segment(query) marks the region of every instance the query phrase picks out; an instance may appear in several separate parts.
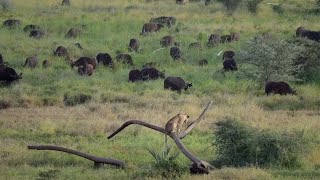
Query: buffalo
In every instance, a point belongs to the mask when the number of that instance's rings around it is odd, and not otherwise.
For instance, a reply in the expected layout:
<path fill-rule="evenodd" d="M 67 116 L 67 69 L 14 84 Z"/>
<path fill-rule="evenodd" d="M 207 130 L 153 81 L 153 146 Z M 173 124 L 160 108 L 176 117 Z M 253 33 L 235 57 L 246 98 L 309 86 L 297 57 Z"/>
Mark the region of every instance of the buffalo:
<path fill-rule="evenodd" d="M 63 0 L 61 4 L 61 6 L 70 6 L 70 1 L 68 0 Z"/>
<path fill-rule="evenodd" d="M 34 30 L 41 30 L 40 26 L 31 24 L 30 25 L 26 25 L 23 30 L 25 32 L 29 32 L 29 33 Z"/>
<path fill-rule="evenodd" d="M 133 82 L 139 81 L 143 80 L 142 72 L 140 70 L 136 69 L 132 70 L 129 72 L 129 83 L 130 81 Z"/>
<path fill-rule="evenodd" d="M 9 19 L 5 21 L 4 21 L 3 25 L 7 27 L 13 29 L 11 28 L 15 28 L 21 26 L 22 22 L 21 20 L 13 19 Z"/>
<path fill-rule="evenodd" d="M 148 67 L 144 68 L 141 70 L 142 76 L 144 79 L 145 80 L 155 80 L 159 78 L 160 78 L 164 79 L 165 77 L 165 71 L 163 71 L 161 72 L 156 69 L 152 67 Z"/>
<path fill-rule="evenodd" d="M 208 61 L 205 59 L 201 59 L 203 60 L 199 60 L 199 66 L 207 66 L 208 65 Z"/>
<path fill-rule="evenodd" d="M 235 57 L 235 52 L 233 51 L 227 50 L 229 51 L 224 51 L 222 58 L 222 60 L 233 59 L 234 55 Z"/>
<path fill-rule="evenodd" d="M 59 46 L 59 48 L 58 46 L 54 52 L 55 57 L 56 56 L 63 57 L 67 57 L 68 56 L 68 52 L 67 48 L 66 48 L 63 46 Z"/>
<path fill-rule="evenodd" d="M 210 36 L 208 40 L 208 44 L 209 46 L 213 46 L 219 44 L 221 40 L 221 36 L 218 34 L 214 34 L 210 35 Z"/>
<path fill-rule="evenodd" d="M 35 68 L 36 67 L 38 63 L 38 59 L 37 56 L 33 56 L 26 58 L 25 62 L 23 66 L 24 67 Z"/>
<path fill-rule="evenodd" d="M 173 91 L 177 91 L 180 95 L 181 91 L 181 89 L 184 89 L 185 91 L 190 87 L 192 87 L 192 83 L 187 83 L 180 77 L 167 77 L 164 81 L 164 89 L 168 89 Z"/>
<path fill-rule="evenodd" d="M 77 66 L 76 67 L 82 66 L 85 67 L 88 65 L 86 64 L 91 64 L 93 69 L 96 69 L 97 65 L 97 62 L 95 58 L 89 57 L 82 57 L 80 58 L 76 61 L 72 62 L 74 61 L 71 62 L 71 67 Z"/>
<path fill-rule="evenodd" d="M 292 94 L 296 94 L 296 91 L 291 88 L 287 83 L 282 81 L 280 82 L 268 81 L 267 83 L 266 81 L 265 88 L 265 92 L 267 95 L 272 94 L 278 94 L 283 95 Z"/>
<path fill-rule="evenodd" d="M 133 62 L 132 58 L 129 54 L 125 54 L 121 53 L 117 55 L 116 58 L 117 61 L 120 61 L 125 64 L 129 64 L 129 65 L 133 66 Z"/>
<path fill-rule="evenodd" d="M 111 57 L 108 53 L 100 53 L 96 56 L 96 61 L 97 59 L 98 63 L 102 63 L 104 66 L 112 68 L 114 64 L 114 63 Z"/>
<path fill-rule="evenodd" d="M 81 32 L 81 30 L 76 28 L 71 28 L 67 33 L 65 36 L 65 38 L 78 38 L 76 37 L 80 36 Z"/>
<path fill-rule="evenodd" d="M 234 71 L 238 70 L 237 65 L 234 59 L 226 59 L 225 61 L 224 59 L 223 66 L 223 67 L 225 71 Z"/>
<path fill-rule="evenodd" d="M 94 68 L 92 64 L 86 63 L 82 64 L 84 65 L 78 66 L 78 73 L 83 76 L 85 75 L 90 76 L 94 73 L 93 72 Z"/>
<path fill-rule="evenodd" d="M 239 33 L 232 32 L 232 33 L 229 34 L 231 35 L 225 35 L 221 36 L 220 42 L 223 43 L 230 43 L 234 41 L 238 41 L 240 37 Z"/>
<path fill-rule="evenodd" d="M 182 5 L 188 3 L 188 0 L 176 0 L 176 4 L 181 4 Z"/>
<path fill-rule="evenodd" d="M 165 36 L 163 37 L 162 37 L 160 41 L 160 45 L 163 47 L 173 46 L 175 43 L 175 38 L 172 36 Z"/>
<path fill-rule="evenodd" d="M 162 24 L 154 23 L 145 23 L 143 26 L 142 30 L 141 35 L 146 35 L 150 33 L 159 31 L 160 29 L 164 27 Z"/>
<path fill-rule="evenodd" d="M 45 33 L 43 31 L 39 30 L 31 30 L 29 36 L 30 37 L 37 38 L 37 39 L 41 38 L 45 36 Z"/>
<path fill-rule="evenodd" d="M 164 16 L 160 16 L 162 17 L 152 18 L 151 18 L 149 22 L 152 23 L 156 23 L 160 24 L 164 26 L 170 27 L 176 24 L 176 18 L 171 16 L 170 17 Z"/>
<path fill-rule="evenodd" d="M 311 40 L 320 42 L 320 31 L 315 31 L 307 30 L 303 27 L 299 27 L 296 31 L 296 36 L 299 37 L 305 37 Z"/>
<path fill-rule="evenodd" d="M 4 66 L 5 67 L 0 67 L 0 81 L 4 81 L 8 84 L 12 83 L 14 81 L 19 81 L 17 80 L 22 79 L 22 74 L 21 72 L 19 76 L 14 69 L 10 67 Z"/>
<path fill-rule="evenodd" d="M 194 42 L 190 44 L 189 44 L 188 48 L 191 49 L 202 49 L 202 46 L 200 42 Z"/>
<path fill-rule="evenodd" d="M 182 53 L 180 49 L 178 48 L 180 47 L 171 47 L 170 52 L 170 56 L 174 59 L 172 60 L 177 60 L 181 58 L 182 58 Z"/>
<path fill-rule="evenodd" d="M 42 63 L 42 67 L 45 68 L 47 68 L 51 66 L 51 62 L 48 60 L 44 60 Z"/>
<path fill-rule="evenodd" d="M 137 52 L 138 51 L 140 47 L 140 43 L 138 39 L 133 38 L 132 40 L 131 38 L 129 44 L 128 49 L 129 51 L 133 51 Z"/>

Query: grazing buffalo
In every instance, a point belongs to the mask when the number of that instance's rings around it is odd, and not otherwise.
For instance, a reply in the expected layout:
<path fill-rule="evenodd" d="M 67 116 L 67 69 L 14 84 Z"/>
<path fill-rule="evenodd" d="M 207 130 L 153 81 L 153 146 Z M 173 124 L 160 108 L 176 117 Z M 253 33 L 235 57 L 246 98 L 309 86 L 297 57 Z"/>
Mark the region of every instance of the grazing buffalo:
<path fill-rule="evenodd" d="M 133 82 L 139 81 L 143 80 L 142 72 L 140 70 L 136 69 L 132 70 L 129 72 L 129 83 L 130 81 Z"/>
<path fill-rule="evenodd" d="M 221 36 L 220 42 L 223 43 L 230 43 L 234 41 L 238 41 L 240 37 L 239 33 L 232 32 L 232 33 L 229 34 L 231 35 L 225 35 Z"/>
<path fill-rule="evenodd" d="M 195 42 L 190 44 L 189 44 L 188 48 L 191 49 L 202 49 L 202 46 L 200 42 Z"/>
<path fill-rule="evenodd" d="M 3 25 L 6 27 L 11 28 L 15 28 L 21 25 L 22 23 L 22 21 L 21 20 L 13 19 L 9 19 L 5 21 L 4 21 Z"/>
<path fill-rule="evenodd" d="M 14 81 L 16 81 L 20 79 L 22 79 L 22 74 L 21 72 L 19 76 L 14 69 L 6 66 L 2 66 L 4 67 L 0 67 L 0 81 L 4 81 L 8 84 L 9 84 Z"/>
<path fill-rule="evenodd" d="M 63 46 L 59 46 L 59 48 L 58 46 L 54 52 L 55 57 L 56 56 L 63 57 L 67 57 L 68 56 L 68 52 L 67 48 L 66 48 Z"/>
<path fill-rule="evenodd" d="M 152 18 L 151 18 L 149 22 L 151 23 L 155 23 L 162 24 L 164 26 L 166 26 L 170 28 L 172 26 L 176 24 L 176 18 L 171 16 L 170 17 L 164 16 L 160 16 L 162 17 Z"/>
<path fill-rule="evenodd" d="M 77 67 L 81 66 L 85 67 L 88 65 L 86 64 L 91 64 L 94 70 L 95 68 L 96 70 L 97 64 L 97 62 L 95 58 L 89 57 L 83 57 L 79 58 L 77 61 L 73 62 L 72 60 L 71 65 L 72 69 L 75 65 Z"/>
<path fill-rule="evenodd" d="M 283 81 L 279 82 L 270 81 L 266 82 L 265 87 L 265 92 L 267 95 L 272 94 L 278 94 L 283 95 L 292 94 L 296 94 L 296 91 L 291 88 L 286 82 L 281 82 Z"/>
<path fill-rule="evenodd" d="M 147 34 L 159 31 L 160 29 L 164 27 L 162 24 L 154 23 L 145 23 L 143 26 L 142 30 L 141 35 L 147 35 Z"/>
<path fill-rule="evenodd" d="M 162 37 L 160 41 L 160 45 L 163 47 L 173 46 L 175 43 L 175 38 L 172 36 L 165 36 L 163 37 Z"/>
<path fill-rule="evenodd" d="M 234 55 L 235 57 L 235 52 L 233 51 L 227 50 L 229 51 L 224 51 L 222 58 L 222 60 L 233 59 Z"/>
<path fill-rule="evenodd" d="M 299 37 L 305 37 L 311 40 L 320 42 L 320 31 L 315 31 L 307 30 L 303 27 L 299 27 L 296 31 L 296 36 Z"/>
<path fill-rule="evenodd" d="M 38 38 L 36 39 L 42 38 L 46 35 L 45 34 L 43 31 L 39 30 L 31 30 L 29 36 L 29 37 Z"/>
<path fill-rule="evenodd" d="M 164 89 L 169 89 L 173 91 L 177 91 L 180 95 L 181 91 L 181 89 L 184 89 L 185 91 L 190 87 L 192 87 L 192 83 L 187 83 L 180 77 L 167 77 L 164 81 Z"/>
<path fill-rule="evenodd" d="M 131 38 L 129 44 L 128 49 L 129 51 L 133 51 L 137 52 L 138 51 L 140 47 L 140 43 L 138 39 L 133 38 L 132 40 Z"/>
<path fill-rule="evenodd" d="M 78 38 L 76 37 L 80 36 L 81 32 L 81 30 L 76 28 L 71 28 L 67 33 L 65 36 L 65 38 Z"/>
<path fill-rule="evenodd" d="M 188 3 L 188 0 L 176 0 L 176 4 L 184 4 Z"/>
<path fill-rule="evenodd" d="M 231 41 L 239 41 L 240 37 L 240 34 L 235 32 L 231 32 L 230 34 L 231 38 Z"/>
<path fill-rule="evenodd" d="M 132 58 L 129 54 L 125 54 L 121 53 L 116 56 L 116 60 L 121 62 L 125 64 L 129 64 L 129 65 L 133 66 L 133 62 Z"/>
<path fill-rule="evenodd" d="M 51 66 L 51 62 L 48 60 L 44 60 L 42 63 L 42 67 L 45 68 L 47 68 Z"/>
<path fill-rule="evenodd" d="M 235 60 L 233 59 L 226 59 L 225 61 L 224 59 L 223 66 L 224 70 L 227 71 L 235 71 L 237 70 L 237 66 Z"/>
<path fill-rule="evenodd" d="M 178 48 L 180 47 L 171 47 L 170 52 L 170 56 L 174 59 L 172 60 L 177 60 L 181 58 L 182 58 L 182 53 L 180 49 Z"/>
<path fill-rule="evenodd" d="M 152 67 L 147 67 L 145 68 L 144 68 L 141 70 L 142 76 L 144 79 L 145 80 L 155 80 L 159 78 L 160 78 L 164 79 L 165 77 L 165 70 L 161 72 L 156 69 Z"/>
<path fill-rule="evenodd" d="M 210 35 L 210 36 L 208 40 L 208 44 L 209 46 L 213 46 L 219 44 L 221 39 L 221 36 L 218 34 L 214 34 Z"/>
<path fill-rule="evenodd" d="M 201 59 L 203 60 L 199 60 L 199 66 L 207 66 L 208 65 L 208 61 L 205 59 Z"/>
<path fill-rule="evenodd" d="M 100 65 L 101 62 L 104 66 L 108 67 L 113 68 L 114 63 L 111 57 L 108 53 L 99 53 L 96 57 L 97 60 Z"/>
<path fill-rule="evenodd" d="M 63 0 L 61 4 L 61 6 L 70 6 L 70 1 L 68 0 Z"/>
<path fill-rule="evenodd" d="M 38 63 L 38 59 L 37 56 L 33 56 L 26 58 L 25 62 L 23 66 L 24 67 L 35 68 L 36 67 Z"/>
<path fill-rule="evenodd" d="M 41 30 L 40 26 L 31 24 L 30 25 L 26 25 L 23 30 L 25 32 L 29 32 L 29 33 L 34 30 Z"/>
<path fill-rule="evenodd" d="M 91 76 L 93 74 L 94 68 L 92 64 L 86 63 L 84 65 L 78 66 L 78 73 L 83 76 L 84 75 Z"/>

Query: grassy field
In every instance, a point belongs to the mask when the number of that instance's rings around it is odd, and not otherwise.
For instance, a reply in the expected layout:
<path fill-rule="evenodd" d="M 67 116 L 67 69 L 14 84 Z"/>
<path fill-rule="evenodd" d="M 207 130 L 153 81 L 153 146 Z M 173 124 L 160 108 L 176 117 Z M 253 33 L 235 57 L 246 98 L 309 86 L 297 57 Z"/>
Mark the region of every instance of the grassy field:
<path fill-rule="evenodd" d="M 128 119 L 140 119 L 163 127 L 169 118 L 180 112 L 184 112 L 190 115 L 192 120 L 196 119 L 209 101 L 213 101 L 212 107 L 207 113 L 205 119 L 182 141 L 190 151 L 202 159 L 211 162 L 216 159 L 216 149 L 213 144 L 215 127 L 214 123 L 228 116 L 233 117 L 260 129 L 271 129 L 278 132 L 302 131 L 304 137 L 312 142 L 309 150 L 302 157 L 303 162 L 301 168 L 289 169 L 276 167 L 266 168 L 258 168 L 254 166 L 239 168 L 226 167 L 211 171 L 209 175 L 190 176 L 188 168 L 191 162 L 180 153 L 176 161 L 180 170 L 168 178 L 193 179 L 320 179 L 320 81 L 303 84 L 292 84 L 299 93 L 295 96 L 265 96 L 263 88 L 257 82 L 239 77 L 238 73 L 221 74 L 222 60 L 217 54 L 224 50 L 239 50 L 248 39 L 258 34 L 269 32 L 280 38 L 292 38 L 297 27 L 303 26 L 309 29 L 320 30 L 319 15 L 313 12 L 314 0 L 273 1 L 283 3 L 284 14 L 278 15 L 266 1 L 260 5 L 257 15 L 252 15 L 242 6 L 232 16 L 226 15 L 222 5 L 216 2 L 206 7 L 203 1 L 179 6 L 172 0 L 165 0 L 150 2 L 143 0 L 119 0 L 115 1 L 93 0 L 71 0 L 71 7 L 61 7 L 58 0 L 12 0 L 12 5 L 9 11 L 0 10 L 0 23 L 10 18 L 22 20 L 22 26 L 12 31 L 4 27 L 0 27 L 0 52 L 11 67 L 23 73 L 23 79 L 9 86 L 0 86 L 0 179 L 156 179 L 165 178 L 160 170 L 152 166 L 154 160 L 147 149 L 158 150 L 164 148 L 164 135 L 147 129 L 133 126 L 126 129 L 111 140 L 105 138 Z M 128 73 L 133 68 L 120 65 L 112 70 L 99 65 L 91 77 L 80 76 L 63 59 L 53 56 L 53 50 L 60 45 L 67 47 L 72 57 L 90 56 L 94 57 L 101 52 L 108 52 L 115 60 L 116 52 L 128 52 L 127 45 L 132 37 L 140 39 L 141 49 L 138 53 L 131 53 L 136 69 L 151 61 L 159 62 L 158 70 L 166 70 L 166 76 L 180 76 L 194 85 L 189 90 L 181 93 L 163 90 L 163 80 L 133 83 L 128 83 Z M 50 144 L 74 149 L 103 157 L 108 157 L 123 160 L 127 165 L 127 169 L 119 169 L 109 166 L 96 169 L 91 162 L 74 156 L 57 152 L 35 151 L 27 150 L 27 145 Z M 177 17 L 177 25 L 172 28 L 166 28 L 149 36 L 140 36 L 142 25 L 153 17 L 172 16 Z M 169 48 L 153 52 L 161 47 L 159 41 L 164 35 L 174 35 L 181 46 L 186 63 L 173 62 L 169 54 Z M 206 48 L 208 37 L 215 32 L 226 34 L 233 32 L 240 32 L 240 41 L 211 48 Z M 23 27 L 29 24 L 37 24 L 46 31 L 46 37 L 42 39 L 33 39 L 23 32 Z M 91 98 L 89 102 L 74 106 L 65 106 L 64 96 L 75 96 L 80 94 L 86 95 Z M 38 67 L 32 70 L 21 66 L 26 58 L 33 55 L 38 55 L 40 61 Z M 72 27 L 82 27 L 82 35 L 75 39 L 64 39 L 65 34 Z M 204 46 L 202 50 L 188 49 L 189 43 L 200 41 Z M 49 59 L 53 65 L 48 69 L 42 69 L 40 63 L 45 59 Z M 204 58 L 210 62 L 207 67 L 198 67 L 198 60 Z M 74 44 L 77 40 L 85 49 L 79 50 Z M 178 152 L 177 148 L 173 145 L 173 151 Z"/>

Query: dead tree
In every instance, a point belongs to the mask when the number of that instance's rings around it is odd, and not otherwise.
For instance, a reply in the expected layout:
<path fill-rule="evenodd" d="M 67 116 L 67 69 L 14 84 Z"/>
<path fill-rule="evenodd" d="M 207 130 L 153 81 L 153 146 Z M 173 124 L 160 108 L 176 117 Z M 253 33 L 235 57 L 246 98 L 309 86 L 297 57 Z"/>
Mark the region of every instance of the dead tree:
<path fill-rule="evenodd" d="M 208 170 L 213 168 L 213 166 L 209 164 L 209 163 L 198 158 L 188 151 L 183 144 L 180 139 L 184 138 L 203 118 L 206 112 L 212 103 L 212 101 L 210 101 L 206 108 L 203 111 L 200 116 L 187 127 L 184 131 L 180 132 L 181 133 L 177 135 L 174 133 L 167 134 L 174 140 L 177 146 L 185 156 L 193 162 L 192 166 L 190 169 L 191 172 L 196 174 L 201 173 L 201 174 L 205 173 L 208 174 L 209 172 Z M 124 123 L 124 124 L 108 137 L 109 140 L 128 126 L 132 124 L 140 125 L 154 130 L 165 134 L 165 129 L 162 127 L 156 126 L 140 120 L 129 120 Z"/>
<path fill-rule="evenodd" d="M 78 151 L 57 146 L 50 146 L 42 145 L 34 146 L 30 145 L 29 144 L 28 149 L 35 150 L 49 150 L 65 152 L 66 153 L 76 155 L 89 160 L 93 161 L 95 167 L 99 167 L 103 164 L 108 164 L 113 165 L 117 167 L 125 167 L 125 163 L 121 161 L 113 159 L 107 158 L 98 157 L 91 155 Z"/>

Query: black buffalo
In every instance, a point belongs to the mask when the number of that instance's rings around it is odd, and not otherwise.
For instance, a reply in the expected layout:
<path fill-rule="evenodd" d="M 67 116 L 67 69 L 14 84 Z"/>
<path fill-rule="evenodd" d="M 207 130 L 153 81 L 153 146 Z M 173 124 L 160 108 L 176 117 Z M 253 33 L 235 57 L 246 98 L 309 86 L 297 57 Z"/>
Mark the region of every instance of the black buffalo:
<path fill-rule="evenodd" d="M 224 51 L 222 58 L 222 60 L 233 59 L 234 55 L 235 57 L 235 52 L 233 51 L 227 50 L 229 51 Z"/>
<path fill-rule="evenodd" d="M 175 43 L 175 38 L 172 36 L 165 36 L 163 37 L 162 37 L 160 41 L 160 45 L 163 47 L 173 46 Z"/>
<path fill-rule="evenodd" d="M 19 76 L 14 69 L 10 67 L 4 66 L 6 67 L 0 67 L 0 81 L 4 81 L 8 84 L 12 83 L 14 81 L 19 81 L 17 80 L 22 79 L 22 74 L 21 72 Z"/>
<path fill-rule="evenodd" d="M 267 95 L 272 94 L 278 94 L 283 95 L 292 94 L 296 94 L 296 91 L 291 88 L 286 82 L 281 82 L 283 81 L 279 82 L 269 81 L 265 84 L 265 92 Z"/>
<path fill-rule="evenodd" d="M 19 27 L 22 23 L 22 21 L 21 20 L 13 19 L 9 19 L 5 21 L 4 21 L 3 25 L 6 27 L 10 28 L 14 28 Z"/>
<path fill-rule="evenodd" d="M 173 60 L 180 60 L 178 59 L 182 58 L 182 53 L 179 47 L 171 47 L 170 52 L 170 56 L 171 56 Z"/>
<path fill-rule="evenodd" d="M 77 60 L 78 61 L 71 62 L 71 67 L 77 66 L 75 67 L 77 67 L 81 66 L 86 67 L 86 64 L 91 64 L 94 70 L 95 68 L 96 70 L 97 64 L 97 62 L 95 58 L 89 57 L 82 57 Z"/>
<path fill-rule="evenodd" d="M 45 34 L 43 31 L 39 30 L 31 30 L 29 36 L 29 37 L 38 38 L 36 39 L 42 38 L 46 35 Z"/>
<path fill-rule="evenodd" d="M 61 6 L 70 6 L 70 1 L 68 0 L 63 0 L 61 4 Z"/>
<path fill-rule="evenodd" d="M 160 29 L 164 27 L 162 24 L 154 23 L 145 23 L 143 26 L 142 30 L 141 35 L 147 35 L 147 34 L 159 31 Z"/>
<path fill-rule="evenodd" d="M 45 68 L 47 68 L 51 66 L 51 62 L 48 60 L 44 60 L 42 63 L 42 67 Z"/>
<path fill-rule="evenodd" d="M 296 36 L 299 37 L 305 37 L 311 40 L 320 42 L 320 31 L 314 31 L 308 30 L 303 27 L 299 27 L 296 31 Z"/>
<path fill-rule="evenodd" d="M 176 18 L 171 16 L 170 17 L 164 16 L 160 16 L 162 17 L 152 18 L 151 18 L 149 22 L 151 23 L 155 23 L 162 24 L 164 26 L 170 27 L 176 24 Z"/>
<path fill-rule="evenodd" d="M 238 70 L 237 65 L 234 59 L 226 59 L 225 61 L 224 59 L 223 66 L 223 67 L 225 71 L 234 71 Z"/>
<path fill-rule="evenodd" d="M 141 70 L 142 76 L 144 79 L 145 80 L 155 80 L 159 78 L 160 78 L 164 79 L 165 77 L 165 71 L 160 72 L 160 71 L 152 67 L 147 67 L 145 68 L 144 68 Z"/>
<path fill-rule="evenodd" d="M 68 52 L 67 48 L 66 48 L 63 46 L 59 46 L 59 48 L 58 46 L 54 52 L 55 57 L 56 56 L 63 57 L 67 57 L 68 56 Z"/>
<path fill-rule="evenodd" d="M 96 56 L 96 59 L 100 65 L 101 62 L 104 66 L 108 67 L 113 68 L 114 63 L 111 56 L 107 53 L 100 53 Z"/>
<path fill-rule="evenodd" d="M 133 51 L 137 52 L 138 51 L 140 47 L 140 43 L 138 39 L 132 38 L 134 39 L 130 39 L 129 46 L 128 47 L 129 51 Z"/>
<path fill-rule="evenodd" d="M 221 36 L 218 34 L 211 34 L 208 40 L 208 44 L 209 46 L 213 46 L 219 44 L 221 40 Z"/>
<path fill-rule="evenodd" d="M 41 30 L 40 26 L 32 24 L 28 25 L 26 25 L 23 30 L 25 32 L 29 32 L 29 33 L 33 30 Z"/>
<path fill-rule="evenodd" d="M 116 56 L 116 60 L 123 63 L 124 64 L 128 64 L 132 66 L 133 66 L 133 62 L 132 58 L 129 54 L 125 54 L 121 53 Z"/>
<path fill-rule="evenodd" d="M 164 89 L 169 89 L 173 91 L 177 91 L 180 95 L 182 89 L 186 90 L 185 91 L 190 87 L 192 87 L 192 83 L 187 83 L 180 77 L 167 77 L 164 81 Z"/>
<path fill-rule="evenodd" d="M 24 67 L 35 68 L 36 67 L 38 63 L 38 59 L 37 56 L 33 56 L 26 58 L 25 62 L 23 66 Z"/>
<path fill-rule="evenodd" d="M 129 83 L 130 81 L 133 82 L 139 81 L 143 80 L 142 72 L 140 70 L 136 69 L 132 70 L 129 72 Z"/>
<path fill-rule="evenodd" d="M 78 73 L 83 76 L 88 75 L 86 76 L 91 76 L 93 73 L 94 69 L 92 64 L 86 63 L 80 66 L 78 66 Z"/>

